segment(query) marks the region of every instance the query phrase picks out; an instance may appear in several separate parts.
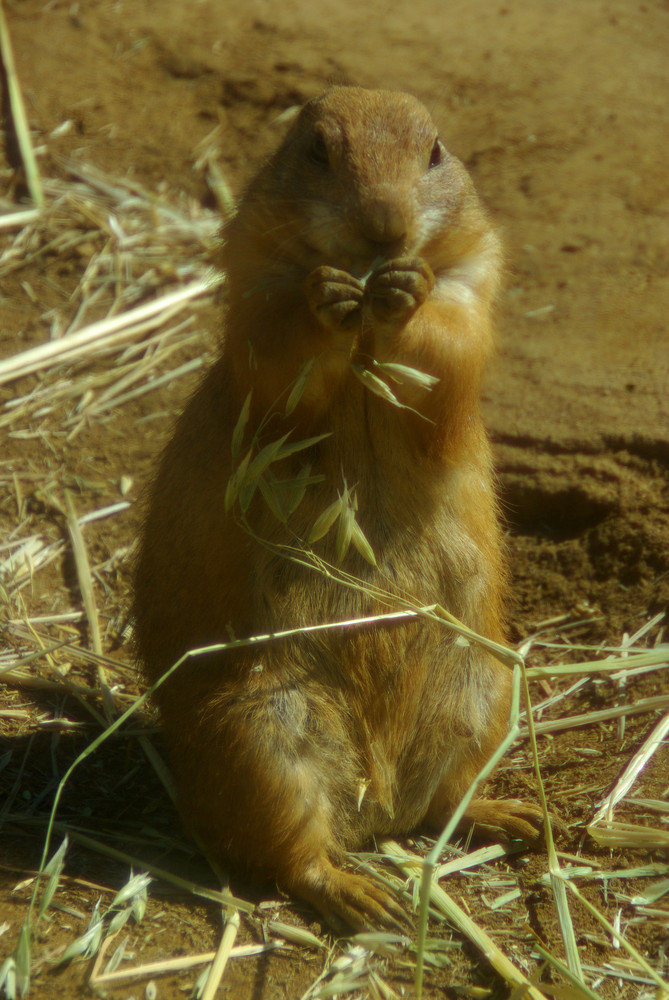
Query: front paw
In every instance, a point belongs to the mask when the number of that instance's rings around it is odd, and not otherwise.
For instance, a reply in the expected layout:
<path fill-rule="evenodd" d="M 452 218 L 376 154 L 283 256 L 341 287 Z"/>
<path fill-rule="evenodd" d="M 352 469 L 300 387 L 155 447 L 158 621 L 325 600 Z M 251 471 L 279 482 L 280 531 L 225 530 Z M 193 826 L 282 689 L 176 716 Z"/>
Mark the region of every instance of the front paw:
<path fill-rule="evenodd" d="M 304 289 L 309 306 L 312 312 L 323 326 L 334 332 L 351 331 L 360 323 L 364 293 L 363 283 L 346 271 L 323 265 L 318 267 L 311 272 L 304 283 Z"/>
<path fill-rule="evenodd" d="M 434 287 L 435 279 L 430 266 L 420 258 L 398 258 L 386 262 L 372 272 L 367 282 L 365 293 L 365 308 L 369 310 L 374 321 L 382 326 L 400 329 L 424 302 Z"/>

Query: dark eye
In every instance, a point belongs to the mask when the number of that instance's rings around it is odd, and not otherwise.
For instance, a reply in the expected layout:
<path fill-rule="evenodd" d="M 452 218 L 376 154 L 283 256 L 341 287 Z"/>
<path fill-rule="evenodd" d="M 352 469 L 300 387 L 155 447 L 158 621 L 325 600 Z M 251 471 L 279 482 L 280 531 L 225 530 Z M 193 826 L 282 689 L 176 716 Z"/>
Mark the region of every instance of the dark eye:
<path fill-rule="evenodd" d="M 328 149 L 324 138 L 320 133 L 316 133 L 312 141 L 309 151 L 309 158 L 316 165 L 324 167 L 329 165 L 329 158 Z"/>
<path fill-rule="evenodd" d="M 442 156 L 441 145 L 438 138 L 436 139 L 432 148 L 429 161 L 429 168 L 433 168 L 437 166 L 441 163 Z"/>

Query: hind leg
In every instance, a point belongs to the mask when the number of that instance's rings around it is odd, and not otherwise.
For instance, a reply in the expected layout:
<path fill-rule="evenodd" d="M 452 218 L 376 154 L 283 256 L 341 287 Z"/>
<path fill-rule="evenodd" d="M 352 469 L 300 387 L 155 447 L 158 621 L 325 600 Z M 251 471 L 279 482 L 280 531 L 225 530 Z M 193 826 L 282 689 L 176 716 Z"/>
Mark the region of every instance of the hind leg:
<path fill-rule="evenodd" d="M 544 814 L 539 806 L 516 799 L 500 799 L 474 798 L 467 807 L 458 825 L 462 832 L 474 826 L 474 834 L 484 838 L 499 839 L 505 842 L 520 840 L 531 846 L 542 846 L 544 830 Z M 431 830 L 443 830 L 479 769 L 472 769 L 470 782 L 455 781 L 449 775 L 443 780 L 432 800 L 425 818 L 425 825 Z M 559 831 L 561 825 L 551 816 L 551 826 Z"/>
<path fill-rule="evenodd" d="M 363 832 L 354 825 L 358 815 L 355 804 L 355 762 L 345 733 L 337 731 L 338 722 L 327 715 L 327 708 L 309 703 L 293 689 L 277 690 L 217 701 L 208 691 L 206 714 L 198 717 L 181 704 L 179 734 L 172 730 L 173 756 L 182 814 L 213 858 L 241 866 L 260 879 L 270 880 L 314 905 L 337 930 L 344 924 L 358 931 L 384 926 L 403 930 L 408 918 L 394 899 L 366 877 L 342 870 L 346 850 L 354 846 Z"/>
<path fill-rule="evenodd" d="M 257 842 L 244 844 L 247 851 L 251 845 L 260 856 L 258 869 L 272 875 L 283 888 L 312 904 L 336 930 L 342 930 L 342 924 L 357 931 L 372 930 L 383 927 L 402 931 L 406 929 L 407 916 L 397 902 L 368 877 L 343 870 L 344 850 L 349 846 L 342 835 L 347 823 L 336 821 L 336 794 L 330 793 L 318 763 L 301 761 L 296 771 L 294 766 L 276 771 L 273 780 L 274 787 L 262 795 L 262 803 L 247 802 L 247 808 L 257 815 L 261 806 L 263 813 L 264 847 Z"/>
<path fill-rule="evenodd" d="M 469 803 L 458 825 L 460 831 L 465 832 L 473 827 L 474 834 L 481 838 L 501 840 L 505 844 L 517 839 L 532 847 L 541 847 L 544 841 L 544 815 L 542 809 L 537 805 L 516 799 L 500 799 L 474 798 Z M 494 745 L 487 755 L 476 756 L 475 760 L 461 761 L 458 767 L 449 769 L 442 778 L 429 806 L 425 819 L 426 826 L 433 830 L 443 830 L 471 784 L 494 751 Z M 555 834 L 564 834 L 565 828 L 559 819 L 550 813 L 551 826 Z"/>
<path fill-rule="evenodd" d="M 511 698 L 511 674 L 509 669 L 488 657 L 478 660 L 472 658 L 469 665 L 470 686 L 462 690 L 456 714 L 457 724 L 452 724 L 453 738 L 444 771 L 426 813 L 425 822 L 429 828 L 442 830 L 474 780 L 498 748 L 507 733 Z M 539 845 L 543 842 L 544 818 L 542 810 L 536 805 L 516 800 L 473 798 L 459 823 L 460 830 L 474 826 L 474 832 L 480 835 L 509 841 L 520 840 L 531 845 Z"/>

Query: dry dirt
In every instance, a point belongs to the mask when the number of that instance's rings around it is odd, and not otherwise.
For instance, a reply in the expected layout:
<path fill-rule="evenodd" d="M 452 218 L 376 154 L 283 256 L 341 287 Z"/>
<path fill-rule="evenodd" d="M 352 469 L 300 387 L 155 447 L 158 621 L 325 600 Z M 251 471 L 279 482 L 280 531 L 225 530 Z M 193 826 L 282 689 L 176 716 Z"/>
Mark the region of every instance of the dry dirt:
<path fill-rule="evenodd" d="M 465 162 L 504 235 L 508 261 L 506 288 L 498 307 L 499 352 L 489 374 L 483 405 L 495 447 L 506 516 L 512 578 L 509 613 L 513 640 L 557 614 L 582 621 L 568 635 L 582 643 L 617 642 L 669 605 L 669 198 L 668 148 L 669 4 L 655 0 L 512 0 L 415 0 L 321 3 L 306 0 L 229 2 L 11 0 L 4 4 L 43 175 L 60 176 L 64 155 L 140 181 L 146 187 L 212 204 L 211 193 L 193 166 L 195 146 L 220 122 L 225 132 L 220 168 L 236 193 L 277 138 L 276 116 L 337 80 L 413 91 L 432 110 L 447 146 Z M 54 449 L 44 437 L 3 441 L 1 513 L 3 533 L 16 524 L 16 472 L 33 526 L 62 531 L 62 518 L 43 501 L 44 482 L 74 489 L 83 508 L 117 500 L 120 476 L 132 474 L 136 498 L 190 386 L 182 379 Z M 69 731 L 46 735 L 35 725 L 35 712 L 54 715 L 54 699 L 8 688 L 0 695 L 8 756 L 0 779 L 36 824 L 5 823 L 0 864 L 0 958 L 12 949 L 25 912 L 26 891 L 9 892 L 39 861 L 43 816 L 56 780 L 92 736 Z M 125 826 L 130 853 L 135 833 L 154 836 L 152 856 L 168 868 L 165 829 L 179 829 L 166 798 L 129 736 L 114 743 L 77 772 L 62 805 L 63 818 L 100 832 Z M 557 810 L 572 826 L 571 851 L 583 843 L 588 856 L 618 868 L 645 862 L 646 855 L 602 851 L 582 839 L 582 825 L 656 719 L 647 715 L 631 720 L 622 743 L 612 722 L 573 731 L 541 744 L 546 779 Z M 45 313 L 66 307 L 86 261 L 48 255 L 41 266 L 20 272 L 0 290 L 0 354 L 5 357 L 48 337 Z M 146 914 L 152 933 L 131 931 L 136 958 L 216 947 L 218 912 L 156 884 Z M 321 956 L 299 953 L 233 965 L 220 994 L 236 998 L 298 998 L 319 973 Z M 69 853 L 62 902 L 88 914 L 98 892 L 81 881 L 118 889 L 128 869 L 75 846 Z M 29 614 L 81 607 L 67 558 L 23 596 Z M 506 995 L 490 969 L 468 947 L 451 969 L 428 975 L 429 996 L 450 996 L 457 985 L 477 984 Z M 129 580 L 129 555 L 121 557 L 97 598 L 118 616 L 106 629 L 106 649 L 129 661 L 131 650 L 118 639 Z M 524 872 L 525 920 L 560 952 L 547 892 L 532 881 L 545 865 L 531 858 Z M 139 520 L 134 508 L 86 535 L 96 563 L 131 546 Z M 31 996 L 86 997 L 85 965 L 54 974 L 43 968 Z M 502 767 L 495 782 L 514 794 L 534 796 L 529 761 L 520 753 Z M 22 197 L 5 101 L 0 164 L 8 198 Z M 87 922 L 63 914 L 42 935 L 36 951 L 55 949 Z M 604 707 L 616 696 L 610 684 L 587 686 L 569 706 L 570 713 Z M 643 778 L 642 796 L 658 798 L 667 791 L 666 752 L 657 756 Z M 667 944 L 667 924 L 630 934 L 653 957 Z M 584 919 L 579 943 L 591 964 L 601 961 L 601 932 Z M 661 693 L 661 672 L 628 687 L 628 699 Z M 173 864 L 214 883 L 187 844 Z M 195 977 L 160 980 L 159 998 L 183 996 Z M 599 988 L 603 996 L 637 997 L 639 985 L 608 980 Z M 387 976 L 395 991 L 410 990 L 410 974 L 395 964 Z M 321 931 L 311 912 L 295 906 L 283 911 Z M 489 924 L 501 938 L 514 936 L 499 913 Z M 242 940 L 258 939 L 259 921 L 243 921 Z M 592 898 L 613 917 L 617 905 L 594 889 Z M 143 996 L 140 985 L 108 991 L 111 997 Z M 461 878 L 452 891 L 471 900 L 471 883 Z M 0 388 L 3 403 L 29 382 Z M 77 720 L 76 710 L 59 704 L 57 713 Z M 212 312 L 209 347 L 217 335 Z"/>

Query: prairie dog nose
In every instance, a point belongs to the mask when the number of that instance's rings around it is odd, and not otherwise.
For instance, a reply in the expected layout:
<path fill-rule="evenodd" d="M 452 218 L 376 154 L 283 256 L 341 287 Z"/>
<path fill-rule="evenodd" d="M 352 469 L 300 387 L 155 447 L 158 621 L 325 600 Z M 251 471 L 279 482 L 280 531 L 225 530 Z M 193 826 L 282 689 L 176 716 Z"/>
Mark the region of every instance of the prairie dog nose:
<path fill-rule="evenodd" d="M 374 244 L 383 244 L 400 243 L 406 237 L 407 223 L 404 213 L 397 204 L 386 199 L 379 198 L 373 200 L 366 204 L 360 218 L 360 229 L 364 237 Z"/>

